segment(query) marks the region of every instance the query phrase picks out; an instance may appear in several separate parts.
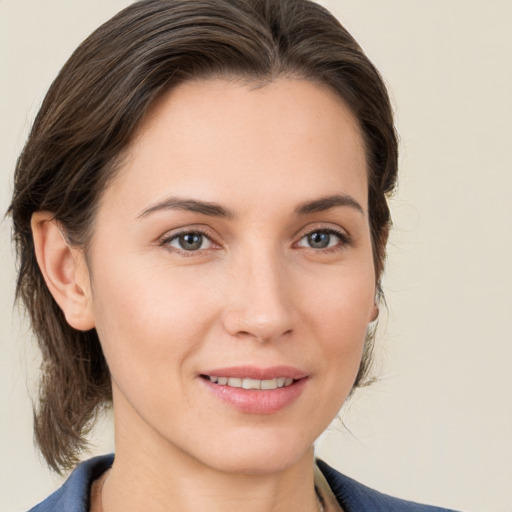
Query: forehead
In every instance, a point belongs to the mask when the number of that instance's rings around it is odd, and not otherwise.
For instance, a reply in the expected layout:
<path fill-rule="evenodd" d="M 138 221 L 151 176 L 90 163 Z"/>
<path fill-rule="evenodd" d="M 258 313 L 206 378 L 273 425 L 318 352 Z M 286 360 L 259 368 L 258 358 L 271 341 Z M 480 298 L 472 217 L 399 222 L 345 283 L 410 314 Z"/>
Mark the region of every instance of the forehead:
<path fill-rule="evenodd" d="M 234 200 L 239 195 L 266 196 L 269 202 L 274 198 L 282 204 L 287 200 L 306 201 L 311 194 L 328 195 L 338 192 L 355 194 L 366 210 L 367 182 L 364 146 L 357 121 L 340 98 L 327 87 L 305 80 L 280 79 L 261 86 L 233 80 L 216 79 L 184 83 L 165 94 L 151 109 L 138 131 L 122 165 L 118 177 L 110 187 L 117 197 L 131 195 L 131 205 L 143 208 L 144 204 L 166 194 L 197 195 L 206 200 Z"/>

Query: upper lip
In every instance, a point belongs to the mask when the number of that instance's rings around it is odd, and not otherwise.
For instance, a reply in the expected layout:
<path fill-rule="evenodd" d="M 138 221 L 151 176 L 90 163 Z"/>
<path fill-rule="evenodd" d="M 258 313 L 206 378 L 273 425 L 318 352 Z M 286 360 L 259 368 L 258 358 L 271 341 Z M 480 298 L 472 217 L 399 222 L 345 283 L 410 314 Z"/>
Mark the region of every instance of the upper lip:
<path fill-rule="evenodd" d="M 281 377 L 290 378 L 297 380 L 308 376 L 308 373 L 292 366 L 285 366 L 259 367 L 251 365 L 235 366 L 211 369 L 200 373 L 203 375 L 222 377 L 247 378 L 261 380 L 269 380 Z"/>

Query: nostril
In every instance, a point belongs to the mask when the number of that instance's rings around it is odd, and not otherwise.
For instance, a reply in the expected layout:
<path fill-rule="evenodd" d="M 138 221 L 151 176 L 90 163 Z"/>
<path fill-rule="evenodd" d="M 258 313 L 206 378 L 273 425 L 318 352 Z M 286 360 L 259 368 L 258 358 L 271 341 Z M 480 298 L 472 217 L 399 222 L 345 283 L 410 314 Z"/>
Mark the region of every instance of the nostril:
<path fill-rule="evenodd" d="M 293 315 L 287 310 L 283 308 L 274 308 L 269 306 L 268 310 L 263 312 L 261 308 L 257 310 L 254 304 L 245 308 L 232 309 L 225 312 L 222 319 L 225 330 L 232 336 L 242 339 L 253 339 L 261 342 L 265 342 L 278 339 L 285 335 L 288 336 L 293 330 L 292 319 Z"/>

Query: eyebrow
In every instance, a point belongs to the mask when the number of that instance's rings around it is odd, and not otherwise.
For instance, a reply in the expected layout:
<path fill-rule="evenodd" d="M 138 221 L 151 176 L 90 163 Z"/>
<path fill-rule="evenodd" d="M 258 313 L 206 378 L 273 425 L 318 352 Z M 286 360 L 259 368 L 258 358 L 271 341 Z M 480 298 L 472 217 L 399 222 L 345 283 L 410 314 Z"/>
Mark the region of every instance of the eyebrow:
<path fill-rule="evenodd" d="M 344 194 L 337 194 L 335 195 L 327 196 L 311 201 L 300 204 L 295 210 L 295 214 L 304 215 L 325 211 L 335 207 L 349 207 L 354 209 L 363 215 L 365 215 L 365 211 L 362 207 L 352 196 Z"/>
<path fill-rule="evenodd" d="M 169 197 L 143 210 L 136 218 L 143 218 L 155 212 L 169 210 L 181 210 L 194 212 L 209 216 L 216 217 L 232 218 L 235 216 L 233 212 L 215 203 L 190 199 L 186 199 L 175 197 Z"/>
<path fill-rule="evenodd" d="M 136 218 L 143 218 L 153 213 L 168 210 L 180 210 L 193 212 L 213 217 L 234 218 L 235 216 L 234 212 L 216 203 L 191 199 L 185 199 L 177 197 L 169 197 L 143 210 Z M 295 213 L 299 215 L 305 215 L 325 211 L 335 207 L 350 207 L 365 215 L 363 208 L 352 196 L 343 194 L 338 194 L 327 196 L 300 204 L 295 209 Z"/>

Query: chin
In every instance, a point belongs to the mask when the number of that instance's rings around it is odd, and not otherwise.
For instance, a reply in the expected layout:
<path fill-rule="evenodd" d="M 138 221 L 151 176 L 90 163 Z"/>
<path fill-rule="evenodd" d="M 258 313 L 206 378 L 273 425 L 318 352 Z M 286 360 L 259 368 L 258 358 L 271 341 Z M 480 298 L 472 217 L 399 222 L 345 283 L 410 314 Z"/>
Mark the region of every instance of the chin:
<path fill-rule="evenodd" d="M 223 447 L 222 451 L 210 453 L 208 457 L 203 457 L 203 462 L 215 470 L 226 473 L 250 475 L 261 475 L 278 473 L 284 471 L 304 459 L 314 456 L 313 444 L 304 445 L 304 439 L 298 431 L 295 435 L 281 435 L 274 443 L 263 438 L 258 442 L 231 443 L 227 449 L 226 445 L 218 444 Z"/>

